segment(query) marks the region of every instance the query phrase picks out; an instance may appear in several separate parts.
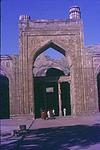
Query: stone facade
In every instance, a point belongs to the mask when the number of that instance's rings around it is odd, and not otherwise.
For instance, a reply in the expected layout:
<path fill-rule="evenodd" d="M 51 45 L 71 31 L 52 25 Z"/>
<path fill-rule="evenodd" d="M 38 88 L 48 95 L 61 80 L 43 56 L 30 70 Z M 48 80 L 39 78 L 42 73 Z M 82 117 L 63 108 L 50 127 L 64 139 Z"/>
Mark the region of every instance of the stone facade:
<path fill-rule="evenodd" d="M 9 79 L 10 103 L 10 115 L 16 115 L 20 114 L 25 115 L 31 115 L 35 116 L 34 95 L 34 84 L 33 71 L 34 75 L 38 74 L 38 70 L 35 70 L 35 66 L 39 64 L 38 62 L 36 65 L 36 58 L 49 47 L 53 48 L 58 51 L 64 55 L 64 60 L 59 62 L 55 61 L 48 60 L 48 65 L 43 69 L 46 70 L 52 61 L 52 67 L 58 68 L 64 72 L 65 76 L 59 79 L 59 83 L 67 80 L 70 84 L 71 104 L 71 115 L 78 115 L 95 113 L 99 111 L 98 106 L 98 102 L 97 79 L 97 75 L 100 71 L 100 45 L 88 47 L 84 47 L 83 23 L 78 13 L 78 17 L 71 14 L 70 10 L 70 19 L 66 20 L 31 20 L 29 16 L 20 16 L 19 21 L 19 32 L 20 30 L 19 36 L 20 52 L 19 56 L 2 56 L 1 61 L 1 69 Z M 40 74 L 43 68 L 43 64 L 42 67 L 38 67 Z M 59 105 L 61 102 L 60 92 L 59 94 Z M 59 107 L 59 116 L 60 114 L 61 108 Z M 70 72 L 70 76 L 67 75 L 68 71 Z M 72 7 L 72 14 L 74 10 L 75 11 Z M 75 9 L 80 9 L 76 7 Z M 46 60 L 44 56 L 44 61 Z"/>
<path fill-rule="evenodd" d="M 4 55 L 6 56 L 1 56 L 1 61 L 0 74 L 2 74 L 8 78 L 9 80 L 9 92 L 10 106 L 9 105 L 10 109 L 10 115 L 14 114 L 18 114 L 20 113 L 20 109 L 18 108 L 20 108 L 19 97 L 19 57 L 18 55 L 14 56 L 16 55 Z"/>

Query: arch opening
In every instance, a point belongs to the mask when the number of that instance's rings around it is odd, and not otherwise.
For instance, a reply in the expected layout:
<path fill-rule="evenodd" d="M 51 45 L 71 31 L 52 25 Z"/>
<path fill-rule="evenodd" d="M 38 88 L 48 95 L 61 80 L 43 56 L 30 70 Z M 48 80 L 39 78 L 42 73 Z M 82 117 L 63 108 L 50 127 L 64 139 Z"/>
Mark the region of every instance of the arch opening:
<path fill-rule="evenodd" d="M 49 42 L 43 46 L 41 47 L 43 48 L 41 48 L 36 52 L 34 56 L 33 61 L 35 61 L 38 56 L 42 53 L 46 51 L 47 49 L 51 48 L 57 51 L 63 55 L 64 57 L 65 55 L 65 50 L 51 41 Z"/>
<path fill-rule="evenodd" d="M 97 82 L 98 94 L 98 100 L 99 110 L 100 112 L 100 71 L 97 76 Z"/>
<path fill-rule="evenodd" d="M 0 74 L 0 119 L 9 119 L 10 115 L 9 100 L 9 79 L 4 75 Z"/>
<path fill-rule="evenodd" d="M 59 97 L 58 82 L 61 76 L 69 76 L 70 74 L 69 64 L 66 60 L 64 56 L 65 55 L 65 51 L 63 49 L 63 53 L 62 53 L 62 49 L 58 50 L 59 48 L 60 47 L 56 47 L 56 49 L 52 49 L 56 51 L 63 54 L 63 57 L 61 56 L 57 59 L 52 58 L 52 56 L 47 56 L 49 55 L 44 56 L 43 52 L 46 52 L 48 49 L 41 48 L 43 49 L 39 51 L 38 55 L 36 53 L 35 57 L 37 56 L 35 59 L 35 63 L 33 59 L 34 64 L 33 69 L 33 71 L 34 91 L 34 95 L 35 113 L 35 118 L 40 118 L 41 116 L 41 110 L 45 110 L 46 112 L 51 109 L 54 109 L 55 111 L 55 115 L 58 116 L 60 111 L 59 108 Z M 68 83 L 64 82 L 66 83 L 61 83 L 60 86 L 62 93 L 61 98 L 64 100 L 62 101 L 63 105 L 61 107 L 62 115 L 64 115 L 63 110 L 63 108 L 69 109 L 66 115 L 70 115 L 71 114 L 70 107 L 70 86 L 68 86 Z M 51 46 L 51 43 L 50 43 L 51 49 L 55 45 Z M 64 96 L 68 96 L 67 97 L 65 100 Z M 49 48 L 47 47 L 46 47 L 44 48 Z M 68 92 L 67 93 L 67 94 L 64 93 Z M 66 90 L 63 89 L 65 88 Z M 52 53 L 51 55 L 53 55 Z"/>

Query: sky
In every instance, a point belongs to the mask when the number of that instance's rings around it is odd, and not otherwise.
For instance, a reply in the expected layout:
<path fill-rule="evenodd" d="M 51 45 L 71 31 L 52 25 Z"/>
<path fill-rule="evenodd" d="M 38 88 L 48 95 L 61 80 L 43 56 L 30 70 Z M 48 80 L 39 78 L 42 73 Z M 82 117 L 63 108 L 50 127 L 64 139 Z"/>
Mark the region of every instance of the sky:
<path fill-rule="evenodd" d="M 18 20 L 20 15 L 28 14 L 33 20 L 38 19 L 64 19 L 64 20 L 68 19 L 69 16 L 68 15 L 69 8 L 72 6 L 76 5 L 80 6 L 82 19 L 84 23 L 84 43 L 86 46 L 96 44 L 100 44 L 100 0 L 1 0 L 1 53 L 2 55 L 9 54 L 19 54 L 19 37 Z"/>

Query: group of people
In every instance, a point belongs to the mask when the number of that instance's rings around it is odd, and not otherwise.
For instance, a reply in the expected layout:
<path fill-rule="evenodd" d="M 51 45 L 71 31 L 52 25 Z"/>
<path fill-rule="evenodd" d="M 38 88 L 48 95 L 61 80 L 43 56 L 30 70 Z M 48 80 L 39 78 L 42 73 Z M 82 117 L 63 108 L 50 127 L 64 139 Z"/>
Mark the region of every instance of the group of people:
<path fill-rule="evenodd" d="M 51 119 L 55 118 L 55 110 L 53 109 L 44 110 L 46 109 L 42 110 L 41 111 L 41 118 L 44 119 Z M 67 109 L 65 108 L 63 108 L 63 116 L 65 117 L 67 114 Z"/>
<path fill-rule="evenodd" d="M 44 119 L 50 119 L 54 118 L 55 114 L 55 110 L 53 109 L 49 109 L 46 111 L 47 110 L 42 110 L 41 113 L 41 118 Z"/>

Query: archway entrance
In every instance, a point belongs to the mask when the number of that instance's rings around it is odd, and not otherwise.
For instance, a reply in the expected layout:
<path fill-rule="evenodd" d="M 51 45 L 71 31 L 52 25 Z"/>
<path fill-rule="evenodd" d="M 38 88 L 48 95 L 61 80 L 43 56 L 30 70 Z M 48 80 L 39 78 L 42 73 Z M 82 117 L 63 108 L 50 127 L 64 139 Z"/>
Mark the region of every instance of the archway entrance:
<path fill-rule="evenodd" d="M 3 75 L 0 74 L 0 119 L 8 119 L 10 117 L 9 104 L 9 81 L 7 77 Z"/>
<path fill-rule="evenodd" d="M 54 109 L 55 111 L 55 115 L 58 116 L 59 116 L 59 98 L 58 94 L 59 96 L 58 85 L 58 81 L 61 76 L 65 76 L 64 75 L 63 71 L 60 70 L 55 68 L 51 68 L 47 70 L 46 75 L 45 77 L 35 77 L 34 80 L 34 90 L 35 96 L 34 94 L 35 98 L 35 117 L 38 118 L 39 118 L 41 114 L 41 110 L 46 110 L 46 111 L 50 109 Z M 61 107 L 62 111 L 62 115 L 64 115 L 63 110 L 65 108 L 67 110 L 66 115 L 70 115 L 71 114 L 70 99 L 70 84 L 67 82 L 62 82 L 61 84 L 60 82 L 61 96 L 61 100 L 62 102 Z"/>
<path fill-rule="evenodd" d="M 99 110 L 100 112 L 100 71 L 99 74 L 97 76 L 97 81 L 98 93 L 98 98 Z"/>
<path fill-rule="evenodd" d="M 58 96 L 58 80 L 61 75 L 64 75 L 64 73 L 60 70 L 53 68 L 51 68 L 47 70 L 46 75 L 45 77 L 35 77 L 34 80 L 35 84 L 34 82 L 35 86 L 34 85 L 35 98 L 35 117 L 38 118 L 40 117 L 40 114 L 41 110 L 46 110 L 46 111 L 50 109 L 54 109 L 55 111 L 55 115 L 57 116 L 59 115 L 59 111 Z"/>
<path fill-rule="evenodd" d="M 39 51 L 35 56 L 34 59 L 33 74 L 34 86 L 34 98 L 35 114 L 35 118 L 39 118 L 41 115 L 41 110 L 43 110 L 47 111 L 50 109 L 54 109 L 55 113 L 56 116 L 63 115 L 63 108 L 65 108 L 69 106 L 69 105 L 65 104 L 68 102 L 65 102 L 68 98 L 68 94 L 67 97 L 67 99 L 65 98 L 63 98 L 67 95 L 65 93 L 71 89 L 65 88 L 68 85 L 60 82 L 59 81 L 60 77 L 69 76 L 70 76 L 70 71 L 71 61 L 69 61 L 69 56 L 65 56 L 65 52 L 64 50 L 53 43 L 52 42 L 50 43 L 41 49 Z M 59 52 L 60 56 L 59 59 L 55 58 L 58 54 Z M 44 55 L 47 53 L 48 54 L 50 51 L 51 55 Z M 62 80 L 66 82 L 66 77 Z M 68 110 L 68 114 L 65 115 L 68 115 L 70 114 Z M 62 105 L 62 100 L 60 99 L 63 99 L 63 103 Z M 67 89 L 65 90 L 64 90 L 64 88 Z M 62 91 L 62 96 L 61 94 Z"/>

